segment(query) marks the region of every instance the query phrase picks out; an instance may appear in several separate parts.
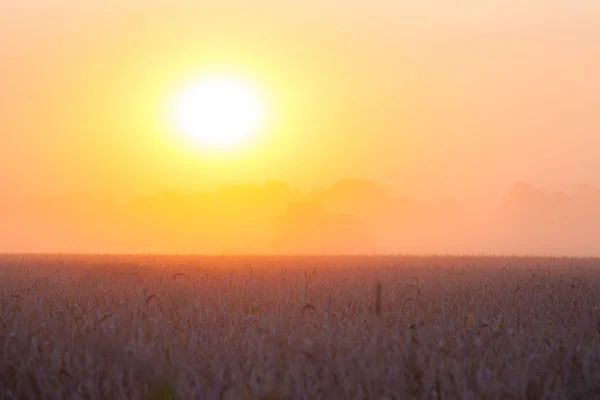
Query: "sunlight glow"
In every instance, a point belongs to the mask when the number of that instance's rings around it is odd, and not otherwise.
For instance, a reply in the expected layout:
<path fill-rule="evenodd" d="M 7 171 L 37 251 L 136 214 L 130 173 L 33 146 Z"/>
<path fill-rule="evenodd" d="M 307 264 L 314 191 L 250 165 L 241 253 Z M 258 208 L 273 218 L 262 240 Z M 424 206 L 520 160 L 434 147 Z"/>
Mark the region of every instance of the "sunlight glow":
<path fill-rule="evenodd" d="M 178 130 L 196 143 L 206 147 L 223 149 L 241 145 L 252 135 L 257 133 L 264 120 L 264 106 L 256 91 L 244 82 L 231 77 L 221 76 L 207 78 L 196 82 L 183 89 L 174 101 L 172 113 L 174 122 Z"/>

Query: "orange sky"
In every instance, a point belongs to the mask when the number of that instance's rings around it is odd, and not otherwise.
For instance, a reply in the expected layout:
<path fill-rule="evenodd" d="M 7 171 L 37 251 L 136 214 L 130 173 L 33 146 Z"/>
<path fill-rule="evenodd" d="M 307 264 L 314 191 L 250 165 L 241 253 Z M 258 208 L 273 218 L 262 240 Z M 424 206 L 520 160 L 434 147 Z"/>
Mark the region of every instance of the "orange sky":
<path fill-rule="evenodd" d="M 600 118 L 600 4 L 591 0 L 509 0 L 449 2 L 418 0 L 365 2 L 332 1 L 215 1 L 0 0 L 0 122 L 0 198 L 28 195 L 67 195 L 84 192 L 126 198 L 172 190 L 187 192 L 214 190 L 223 184 L 283 181 L 306 192 L 346 177 L 359 177 L 382 183 L 398 195 L 430 199 L 450 197 L 490 196 L 497 199 L 519 180 L 550 188 L 565 188 L 584 183 L 600 186 Z M 212 71 L 225 71 L 254 83 L 270 106 L 269 122 L 251 145 L 233 151 L 214 153 L 186 147 L 164 117 L 167 97 L 187 81 Z"/>

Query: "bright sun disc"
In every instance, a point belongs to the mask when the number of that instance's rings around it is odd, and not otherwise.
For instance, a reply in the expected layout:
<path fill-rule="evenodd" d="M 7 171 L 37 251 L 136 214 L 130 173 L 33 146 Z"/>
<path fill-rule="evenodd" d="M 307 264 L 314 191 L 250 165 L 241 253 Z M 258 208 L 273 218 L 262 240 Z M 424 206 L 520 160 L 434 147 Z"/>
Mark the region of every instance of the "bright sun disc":
<path fill-rule="evenodd" d="M 202 145 L 214 148 L 225 148 L 239 145 L 258 130 L 263 120 L 263 105 L 257 93 L 250 87 L 242 82 L 230 77 L 214 77 L 199 81 L 187 87 L 177 96 L 173 105 L 173 119 L 178 129 L 194 141 Z"/>

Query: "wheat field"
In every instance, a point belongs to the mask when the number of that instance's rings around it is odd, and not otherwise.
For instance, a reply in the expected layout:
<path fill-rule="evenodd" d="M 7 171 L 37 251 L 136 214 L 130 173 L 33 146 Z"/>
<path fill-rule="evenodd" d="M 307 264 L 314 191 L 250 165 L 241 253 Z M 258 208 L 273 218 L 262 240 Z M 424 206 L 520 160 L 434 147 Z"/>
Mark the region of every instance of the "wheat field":
<path fill-rule="evenodd" d="M 600 262 L 594 259 L 449 257 L 219 257 L 8 255 L 0 257 L 0 399 L 526 399 L 600 399 Z"/>

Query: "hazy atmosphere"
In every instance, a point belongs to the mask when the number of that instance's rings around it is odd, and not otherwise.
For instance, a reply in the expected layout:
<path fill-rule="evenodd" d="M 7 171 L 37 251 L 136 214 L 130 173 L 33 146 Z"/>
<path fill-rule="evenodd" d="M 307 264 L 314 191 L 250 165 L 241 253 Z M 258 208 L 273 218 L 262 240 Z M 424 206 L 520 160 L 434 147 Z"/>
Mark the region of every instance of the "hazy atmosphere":
<path fill-rule="evenodd" d="M 368 254 L 372 253 L 570 255 L 595 256 L 599 254 L 597 239 L 600 229 L 600 190 L 584 185 L 571 192 L 551 192 L 523 183 L 512 185 L 494 206 L 482 207 L 448 198 L 433 202 L 395 195 L 390 189 L 370 181 L 347 179 L 306 193 L 281 182 L 271 182 L 264 185 L 234 185 L 222 187 L 215 191 L 186 194 L 174 191 L 139 197 L 120 203 L 105 197 L 88 195 L 31 197 L 2 203 L 0 237 L 3 251 L 36 252 L 235 254 Z"/>
<path fill-rule="evenodd" d="M 361 0 L 0 0 L 0 399 L 296 400 L 445 399 L 491 400 L 600 399 L 600 0 Z"/>
<path fill-rule="evenodd" d="M 490 0 L 485 2 L 381 1 L 375 3 L 255 1 L 14 1 L 0 0 L 0 121 L 0 252 L 349 253 L 503 253 L 558 255 L 600 255 L 596 239 L 600 231 L 600 122 L 600 5 L 595 1 Z M 208 122 L 187 117 L 185 99 L 201 102 L 191 83 L 216 74 L 234 76 L 245 84 L 232 88 L 233 101 L 224 118 L 238 123 L 216 131 L 236 134 L 226 141 L 199 135 Z M 243 108 L 259 103 L 261 114 L 249 115 Z M 254 134 L 234 144 L 251 129 Z"/>

